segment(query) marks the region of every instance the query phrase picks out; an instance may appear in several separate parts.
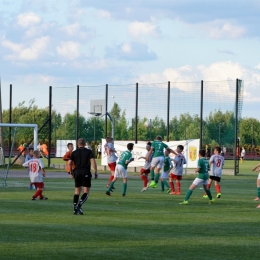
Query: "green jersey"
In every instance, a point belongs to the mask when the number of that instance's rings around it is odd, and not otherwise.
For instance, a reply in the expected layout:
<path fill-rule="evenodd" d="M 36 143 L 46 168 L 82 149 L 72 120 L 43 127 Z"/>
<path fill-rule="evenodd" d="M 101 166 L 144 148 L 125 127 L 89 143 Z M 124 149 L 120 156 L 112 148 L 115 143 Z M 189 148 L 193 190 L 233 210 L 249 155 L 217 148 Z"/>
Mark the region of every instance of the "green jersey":
<path fill-rule="evenodd" d="M 128 163 L 132 158 L 132 155 L 130 151 L 128 150 L 126 151 L 125 151 L 121 154 L 118 164 L 121 165 L 126 169 L 127 169 Z"/>
<path fill-rule="evenodd" d="M 152 146 L 150 147 L 152 147 L 154 151 L 153 158 L 158 157 L 164 156 L 164 148 L 167 149 L 168 147 L 169 146 L 164 143 L 158 140 L 154 140 L 156 141 L 153 141 Z"/>
<path fill-rule="evenodd" d="M 200 179 L 207 180 L 208 178 L 208 171 L 210 168 L 208 161 L 204 156 L 202 159 L 201 157 L 198 161 L 198 168 L 200 168 L 199 173 L 198 171 L 198 176 L 196 176 Z"/>
<path fill-rule="evenodd" d="M 164 169 L 163 167 L 164 172 L 165 172 L 169 171 L 172 165 L 172 163 L 170 157 L 165 157 L 164 160 Z"/>

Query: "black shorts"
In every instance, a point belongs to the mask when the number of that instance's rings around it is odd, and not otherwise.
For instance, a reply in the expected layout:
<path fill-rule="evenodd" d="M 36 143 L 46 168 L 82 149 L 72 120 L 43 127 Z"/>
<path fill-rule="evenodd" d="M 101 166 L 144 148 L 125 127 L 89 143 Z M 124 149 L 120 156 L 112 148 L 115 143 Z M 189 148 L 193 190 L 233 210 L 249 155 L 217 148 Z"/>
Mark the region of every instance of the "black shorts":
<path fill-rule="evenodd" d="M 211 179 L 215 181 L 220 182 L 221 180 L 221 178 L 216 176 L 210 176 L 210 180 Z"/>
<path fill-rule="evenodd" d="M 86 187 L 90 188 L 91 186 L 91 182 L 92 174 L 89 172 L 85 170 L 81 169 L 77 170 L 74 170 L 74 177 L 75 183 L 75 187 Z"/>

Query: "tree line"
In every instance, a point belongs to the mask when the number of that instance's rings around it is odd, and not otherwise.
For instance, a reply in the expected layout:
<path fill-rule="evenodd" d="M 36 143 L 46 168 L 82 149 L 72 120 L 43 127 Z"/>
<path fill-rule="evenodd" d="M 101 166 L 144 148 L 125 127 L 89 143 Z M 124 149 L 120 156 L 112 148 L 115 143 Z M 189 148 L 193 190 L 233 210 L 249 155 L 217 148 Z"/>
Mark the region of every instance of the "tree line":
<path fill-rule="evenodd" d="M 211 147 L 218 145 L 228 147 L 233 147 L 235 130 L 235 120 L 234 113 L 230 111 L 223 112 L 219 111 L 212 111 L 203 121 L 203 145 L 208 145 Z M 193 115 L 186 113 L 170 119 L 170 140 L 175 140 L 196 139 L 200 137 L 200 119 L 199 115 Z M 45 123 L 48 118 L 48 107 L 44 108 L 40 108 L 35 104 L 35 100 L 30 100 L 28 103 L 22 102 L 12 109 L 12 123 L 34 124 L 38 124 L 39 128 Z M 72 113 L 66 113 L 63 117 L 57 110 L 52 110 L 52 146 L 55 146 L 56 140 L 68 140 L 76 138 L 76 131 L 75 127 L 76 119 L 76 111 Z M 242 118 L 239 122 L 239 130 L 240 144 L 245 146 L 246 150 L 250 150 L 254 151 L 260 148 L 260 121 L 254 118 Z M 79 136 L 83 137 L 94 146 L 104 138 L 105 129 L 105 119 L 102 117 L 92 117 L 86 118 L 80 114 L 79 119 Z M 116 102 L 110 112 L 115 122 L 115 140 L 135 140 L 135 119 L 126 120 L 126 112 L 119 107 Z M 138 140 L 153 140 L 157 135 L 161 135 L 166 141 L 167 133 L 166 121 L 156 115 L 151 121 L 147 118 L 138 118 Z M 32 137 L 32 130 L 28 128 L 18 128 L 16 134 L 16 140 L 15 145 L 28 142 Z M 42 129 L 38 136 L 39 142 L 48 142 L 48 125 Z M 3 130 L 4 145 L 8 145 L 9 130 L 6 126 Z M 9 123 L 9 110 L 3 110 L 3 123 Z M 112 131 L 111 123 L 108 119 L 108 132 Z"/>

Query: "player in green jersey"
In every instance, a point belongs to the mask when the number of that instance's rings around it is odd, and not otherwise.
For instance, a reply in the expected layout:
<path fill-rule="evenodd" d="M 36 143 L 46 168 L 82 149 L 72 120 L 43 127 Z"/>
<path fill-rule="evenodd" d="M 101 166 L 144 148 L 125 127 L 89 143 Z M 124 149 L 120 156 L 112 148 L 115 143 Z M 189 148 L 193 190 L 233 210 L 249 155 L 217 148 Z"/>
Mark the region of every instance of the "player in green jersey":
<path fill-rule="evenodd" d="M 124 196 L 126 195 L 127 183 L 127 179 L 128 175 L 127 170 L 128 164 L 132 162 L 134 159 L 132 156 L 131 151 L 133 150 L 134 144 L 132 143 L 128 143 L 127 146 L 127 150 L 122 153 L 116 166 L 115 171 L 114 178 L 106 192 L 106 195 L 111 196 L 111 191 L 113 188 L 113 186 L 117 179 L 119 177 L 123 178 L 123 189 L 122 196 Z"/>
<path fill-rule="evenodd" d="M 169 156 L 169 152 L 167 149 L 164 154 L 165 155 L 164 160 L 164 164 L 163 171 L 161 177 L 161 188 L 164 193 L 165 189 L 165 186 L 167 189 L 167 193 L 170 193 L 171 191 L 171 189 L 166 179 L 168 178 L 168 175 L 170 171 L 173 167 L 172 162 Z"/>
<path fill-rule="evenodd" d="M 153 153 L 153 156 L 151 164 L 151 169 L 150 167 L 151 173 L 151 182 L 149 186 L 150 187 L 156 188 L 160 177 L 160 171 L 162 168 L 164 164 L 164 149 L 168 150 L 171 153 L 178 155 L 178 154 L 168 147 L 168 145 L 162 142 L 162 138 L 161 136 L 157 136 L 155 141 L 153 141 L 151 148 L 151 149 L 146 157 L 146 159 L 147 161 L 151 153 Z"/>
<path fill-rule="evenodd" d="M 194 180 L 186 194 L 184 201 L 180 203 L 185 205 L 188 204 L 188 201 L 193 191 L 198 185 L 203 184 L 204 189 L 206 193 L 207 194 L 211 205 L 214 201 L 214 199 L 212 199 L 212 195 L 211 192 L 208 188 L 208 170 L 210 169 L 209 164 L 206 158 L 205 159 L 206 151 L 204 150 L 200 150 L 199 152 L 199 156 L 198 165 L 195 171 L 198 175 L 196 179 Z"/>

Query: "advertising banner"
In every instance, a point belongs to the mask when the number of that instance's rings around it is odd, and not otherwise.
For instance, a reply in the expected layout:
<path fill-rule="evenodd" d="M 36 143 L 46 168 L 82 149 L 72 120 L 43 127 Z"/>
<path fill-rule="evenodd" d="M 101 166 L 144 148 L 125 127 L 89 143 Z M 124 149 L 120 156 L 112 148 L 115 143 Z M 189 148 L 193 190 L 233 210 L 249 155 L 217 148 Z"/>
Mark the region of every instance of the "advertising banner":
<path fill-rule="evenodd" d="M 197 166 L 198 155 L 199 149 L 199 139 L 194 139 L 190 140 L 185 140 L 177 141 L 165 142 L 171 149 L 176 150 L 177 146 L 179 145 L 183 145 L 184 149 L 183 153 L 186 159 L 187 163 L 184 167 L 185 168 L 196 168 Z M 130 165 L 132 167 L 142 167 L 146 161 L 143 159 L 138 160 L 139 157 L 143 157 L 146 156 L 147 151 L 146 150 L 146 143 L 148 142 L 142 141 L 138 141 L 138 143 L 134 145 L 134 149 L 132 153 L 134 160 Z M 127 143 L 131 143 L 130 142 L 134 143 L 134 141 L 116 141 L 115 140 L 114 145 L 116 152 L 117 157 L 120 158 L 120 154 L 124 151 L 127 150 Z M 108 165 L 107 164 L 107 157 L 104 151 L 104 146 L 107 140 L 103 139 L 102 140 L 102 160 L 101 164 L 104 166 Z M 171 159 L 172 158 L 176 157 L 175 156 L 174 154 L 170 154 Z"/>

